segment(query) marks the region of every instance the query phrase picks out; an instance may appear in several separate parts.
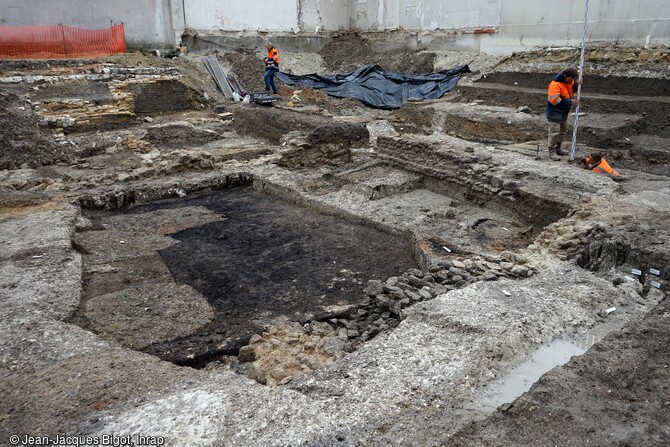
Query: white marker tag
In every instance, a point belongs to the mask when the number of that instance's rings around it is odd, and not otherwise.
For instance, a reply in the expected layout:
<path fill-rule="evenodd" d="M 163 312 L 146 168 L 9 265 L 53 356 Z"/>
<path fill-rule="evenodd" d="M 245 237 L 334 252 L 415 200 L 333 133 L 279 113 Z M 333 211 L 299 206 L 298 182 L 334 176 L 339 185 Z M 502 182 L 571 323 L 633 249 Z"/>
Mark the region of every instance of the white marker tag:
<path fill-rule="evenodd" d="M 632 274 L 637 276 L 641 276 L 642 274 L 641 270 L 636 269 L 632 269 L 631 272 Z"/>
<path fill-rule="evenodd" d="M 626 281 L 633 282 L 638 282 L 638 280 L 630 276 L 626 275 L 625 274 L 624 278 Z"/>
<path fill-rule="evenodd" d="M 660 276 L 660 270 L 651 268 L 649 269 L 649 273 L 653 275 Z"/>
<path fill-rule="evenodd" d="M 443 249 L 450 253 L 453 251 L 451 250 L 445 246 L 443 246 Z"/>
<path fill-rule="evenodd" d="M 502 290 L 502 293 L 507 296 L 509 296 L 507 297 L 511 296 L 513 295 L 509 292 L 505 290 Z"/>
<path fill-rule="evenodd" d="M 654 287 L 658 289 L 662 288 L 660 283 L 655 281 L 651 281 L 650 284 Z"/>

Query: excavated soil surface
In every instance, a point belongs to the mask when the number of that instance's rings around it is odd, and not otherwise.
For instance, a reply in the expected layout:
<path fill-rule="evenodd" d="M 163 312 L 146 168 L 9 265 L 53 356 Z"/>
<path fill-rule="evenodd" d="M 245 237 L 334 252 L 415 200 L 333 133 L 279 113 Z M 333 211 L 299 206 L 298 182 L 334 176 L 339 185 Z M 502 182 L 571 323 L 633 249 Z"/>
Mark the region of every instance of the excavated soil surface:
<path fill-rule="evenodd" d="M 663 446 L 670 444 L 670 356 L 666 347 L 670 336 L 670 301 L 666 299 L 639 324 L 629 326 L 622 332 L 613 334 L 582 356 L 575 357 L 563 368 L 556 369 L 543 376 L 532 389 L 512 404 L 504 406 L 486 420 L 471 424 L 452 437 L 445 445 L 452 446 L 484 445 L 488 446 L 539 445 L 558 445 Z"/>
<path fill-rule="evenodd" d="M 196 197 L 141 206 L 124 212 L 125 220 L 182 207 L 202 207 L 220 216 L 221 220 L 168 233 L 170 226 L 179 227 L 181 223 L 166 221 L 159 232 L 180 242 L 157 251 L 177 285 L 188 285 L 203 295 L 213 310 L 210 321 L 190 334 L 150 344 L 143 351 L 176 363 L 200 366 L 225 354 L 235 354 L 252 334 L 261 332 L 271 322 L 325 320 L 345 314 L 364 297 L 363 288 L 369 279 L 383 279 L 396 275 L 415 265 L 410 246 L 406 241 L 370 228 L 300 208 L 246 188 L 204 193 Z M 109 286 L 100 285 L 100 280 L 89 275 L 85 294 L 90 299 L 101 293 L 110 293 Z M 130 288 L 147 280 L 162 276 L 154 269 L 144 269 L 144 276 L 129 278 L 117 288 Z M 104 212 L 89 212 L 96 228 L 113 228 L 112 214 Z M 106 332 L 123 335 L 122 342 L 131 347 L 138 346 L 128 326 Z M 80 317 L 97 321 L 102 317 L 91 315 L 101 310 L 85 305 Z M 152 253 L 147 251 L 139 256 L 139 264 L 156 265 L 157 259 L 148 259 Z M 115 268 L 127 271 L 138 271 L 137 260 L 129 259 L 126 268 L 115 263 Z M 133 317 L 148 320 L 161 317 L 148 311 Z M 128 293 L 126 303 L 115 303 L 120 309 L 132 305 L 134 298 Z M 146 321 L 146 326 L 159 323 Z"/>
<path fill-rule="evenodd" d="M 670 101 L 668 80 L 626 77 L 610 77 L 593 75 L 585 77 L 580 108 L 579 127 L 577 137 L 579 144 L 596 148 L 619 167 L 649 172 L 659 175 L 670 175 L 670 152 L 668 144 L 670 140 Z M 444 120 L 444 131 L 461 138 L 476 139 L 490 143 L 504 143 L 537 142 L 543 154 L 546 150 L 546 122 L 543 118 L 547 84 L 553 74 L 501 72 L 487 75 L 471 86 L 459 86 L 449 100 L 465 104 L 509 107 L 517 110 L 516 114 L 501 114 L 491 119 L 484 119 L 475 115 L 469 117 L 463 113 L 447 115 Z M 540 120 L 519 122 L 515 118 L 523 108 L 526 114 L 537 115 Z M 570 130 L 565 146 L 569 147 L 572 134 Z M 571 115 L 569 123 L 575 121 Z"/>
<path fill-rule="evenodd" d="M 175 445 L 668 445 L 670 441 L 667 278 L 669 269 L 667 230 L 670 122 L 666 49 L 638 50 L 610 48 L 588 52 L 578 139 L 581 150 L 600 150 L 623 175 L 613 180 L 535 155 L 546 144 L 545 89 L 552 74 L 579 61 L 577 50 L 516 54 L 488 66 L 472 64 L 473 73 L 442 100 L 408 103 L 395 112 L 371 110 L 357 102 L 281 85 L 279 101 L 270 107 L 225 102 L 197 55 L 169 60 L 139 53 L 82 61 L 3 61 L 2 76 L 101 74 L 106 67 L 177 69 L 179 80 L 163 79 L 149 87 L 131 76 L 116 76 L 115 82 L 134 84 L 126 93 L 142 106 L 122 121 L 96 116 L 104 134 L 45 125 L 39 106 L 86 100 L 91 107 L 117 104 L 104 81 L 0 82 L 0 137 L 9 144 L 0 156 L 0 244 L 2 308 L 0 355 L 0 444 L 12 434 L 165 433 Z M 350 342 L 348 312 L 360 312 L 362 298 L 382 316 L 370 342 L 338 351 L 336 364 L 318 365 L 287 387 L 264 386 L 235 374 L 235 353 L 257 333 L 268 345 L 300 347 L 295 338 L 326 324 L 333 336 Z M 611 319 L 629 324 L 595 345 L 586 354 L 546 374 L 527 394 L 494 412 L 474 417 L 462 405 L 496 374 L 503 373 L 552 336 L 583 330 Z M 448 60 L 452 66 L 484 59 L 406 50 L 379 52 L 354 34 L 341 34 L 311 58 L 333 74 L 376 62 L 386 69 L 421 74 Z M 262 89 L 263 68 L 258 50 L 216 53 L 247 90 Z M 417 238 L 411 241 L 280 201 L 259 190 L 305 203 Z M 200 367 L 224 354 L 228 359 L 198 371 L 176 365 Z M 254 186 L 220 190 L 221 185 L 243 184 L 253 176 Z M 423 250 L 425 270 L 416 269 L 415 251 Z M 270 324 L 295 328 L 263 334 Z M 224 103 L 231 116 L 218 116 L 215 105 Z M 294 72 L 312 72 L 297 64 Z"/>
<path fill-rule="evenodd" d="M 3 149 L 0 153 L 0 170 L 7 169 L 17 169 L 24 167 L 36 168 L 45 165 L 49 165 L 59 161 L 67 161 L 71 158 L 69 148 L 57 146 L 39 126 L 36 117 L 30 112 L 30 103 L 20 100 L 17 96 L 3 91 L 0 95 L 0 108 L 4 111 L 0 116 L 0 139 L 3 143 Z"/>
<path fill-rule="evenodd" d="M 595 75 L 587 73 L 583 80 L 582 93 L 586 94 L 591 93 L 609 95 L 620 95 L 650 97 L 657 96 L 667 96 L 670 89 L 670 80 L 664 79 L 636 78 L 628 77 Z M 478 82 L 495 83 L 543 90 L 547 87 L 548 81 L 557 73 L 531 73 L 509 72 L 496 72 L 487 75 Z"/>

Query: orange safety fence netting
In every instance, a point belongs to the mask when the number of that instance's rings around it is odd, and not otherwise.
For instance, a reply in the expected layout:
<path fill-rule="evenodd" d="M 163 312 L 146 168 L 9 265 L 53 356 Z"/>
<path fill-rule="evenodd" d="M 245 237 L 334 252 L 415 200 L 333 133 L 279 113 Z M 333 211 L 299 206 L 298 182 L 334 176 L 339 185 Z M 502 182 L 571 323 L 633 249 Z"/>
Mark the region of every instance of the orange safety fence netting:
<path fill-rule="evenodd" d="M 123 23 L 103 29 L 90 30 L 64 25 L 40 26 L 0 26 L 0 59 L 31 59 L 56 58 L 94 57 L 126 52 L 124 29 Z"/>

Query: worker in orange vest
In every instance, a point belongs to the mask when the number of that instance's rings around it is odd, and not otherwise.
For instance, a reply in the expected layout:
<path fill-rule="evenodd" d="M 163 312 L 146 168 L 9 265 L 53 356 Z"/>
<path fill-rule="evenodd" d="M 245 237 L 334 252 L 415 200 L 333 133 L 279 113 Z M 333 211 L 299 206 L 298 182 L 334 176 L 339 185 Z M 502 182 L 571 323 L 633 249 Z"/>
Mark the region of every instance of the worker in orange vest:
<path fill-rule="evenodd" d="M 568 155 L 568 152 L 561 150 L 561 145 L 564 139 L 568 129 L 567 120 L 571 107 L 578 104 L 578 99 L 573 100 L 574 88 L 577 83 L 576 79 L 578 75 L 577 70 L 573 68 L 568 68 L 553 77 L 548 87 L 548 96 L 545 114 L 549 122 L 548 139 L 548 147 L 551 160 L 560 160 L 560 155 Z"/>
<path fill-rule="evenodd" d="M 269 92 L 270 88 L 275 95 L 278 91 L 274 81 L 275 74 L 279 69 L 279 52 L 270 42 L 266 42 L 265 47 L 268 52 L 267 55 L 264 59 L 266 68 L 264 78 L 265 86 L 265 90 Z"/>
<path fill-rule="evenodd" d="M 594 172 L 603 173 L 611 175 L 619 175 L 619 173 L 611 167 L 601 154 L 590 154 L 590 155 L 580 159 L 580 164 L 583 168 L 588 169 Z"/>

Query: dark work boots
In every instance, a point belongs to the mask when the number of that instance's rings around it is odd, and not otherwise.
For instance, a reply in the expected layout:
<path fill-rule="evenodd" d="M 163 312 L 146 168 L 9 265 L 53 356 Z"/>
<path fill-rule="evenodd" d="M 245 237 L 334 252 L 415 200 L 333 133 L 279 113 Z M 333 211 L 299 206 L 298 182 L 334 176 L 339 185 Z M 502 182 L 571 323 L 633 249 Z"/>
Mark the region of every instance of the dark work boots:
<path fill-rule="evenodd" d="M 561 145 L 559 143 L 556 148 L 556 152 L 558 156 L 564 156 L 569 155 L 569 152 L 566 151 L 561 149 Z"/>

